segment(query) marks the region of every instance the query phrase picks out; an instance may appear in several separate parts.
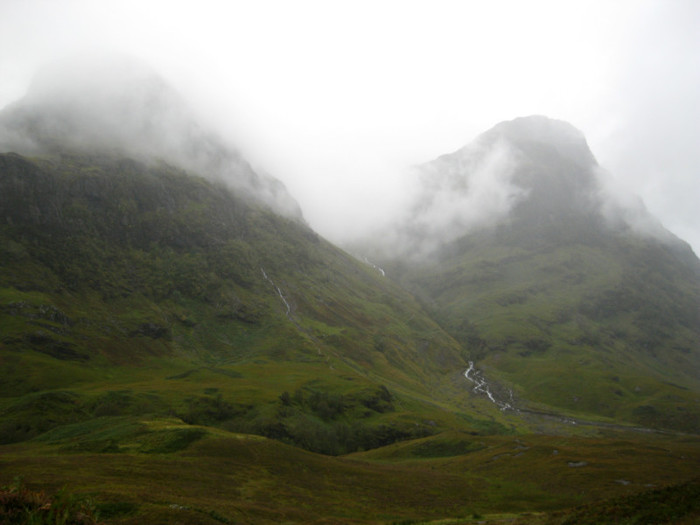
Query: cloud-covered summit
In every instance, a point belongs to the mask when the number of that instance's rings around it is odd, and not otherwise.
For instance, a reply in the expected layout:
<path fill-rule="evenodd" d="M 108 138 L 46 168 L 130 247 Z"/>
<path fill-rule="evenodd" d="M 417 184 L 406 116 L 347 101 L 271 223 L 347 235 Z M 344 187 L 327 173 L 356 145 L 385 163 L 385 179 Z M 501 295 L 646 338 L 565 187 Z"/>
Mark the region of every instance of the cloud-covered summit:
<path fill-rule="evenodd" d="M 104 153 L 125 155 L 147 161 L 162 160 L 214 180 L 220 180 L 262 201 L 284 215 L 301 218 L 301 210 L 280 181 L 254 171 L 236 149 L 213 132 L 201 126 L 190 108 L 176 90 L 171 87 L 151 68 L 144 63 L 130 58 L 101 56 L 71 59 L 46 67 L 37 74 L 25 97 L 0 111 L 0 150 L 29 154 L 49 154 L 66 151 L 89 154 Z"/>
<path fill-rule="evenodd" d="M 646 209 L 639 199 L 612 188 L 609 174 L 600 168 L 582 132 L 567 122 L 537 115 L 499 123 L 459 150 L 418 166 L 414 169 L 412 194 L 409 203 L 382 234 L 381 253 L 420 258 L 465 235 L 506 225 L 517 228 L 520 233 L 560 229 L 565 224 L 573 226 L 576 231 L 610 228 L 668 239 L 673 237 Z"/>

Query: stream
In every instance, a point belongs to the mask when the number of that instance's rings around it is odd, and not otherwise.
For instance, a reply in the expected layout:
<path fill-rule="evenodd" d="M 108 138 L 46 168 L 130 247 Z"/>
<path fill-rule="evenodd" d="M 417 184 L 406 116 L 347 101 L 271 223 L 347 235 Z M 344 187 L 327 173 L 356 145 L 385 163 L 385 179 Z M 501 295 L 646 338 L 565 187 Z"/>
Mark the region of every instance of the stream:
<path fill-rule="evenodd" d="M 291 308 L 280 288 L 270 279 L 262 267 L 260 268 L 264 278 L 271 284 L 277 293 L 286 308 L 286 314 L 289 318 L 291 313 Z"/>
<path fill-rule="evenodd" d="M 474 383 L 473 392 L 483 394 L 485 394 L 490 401 L 499 407 L 501 411 L 511 410 L 518 411 L 512 404 L 496 398 L 492 392 L 490 387 L 481 370 L 474 367 L 473 361 L 469 361 L 469 367 L 464 373 L 464 377 L 468 380 Z"/>

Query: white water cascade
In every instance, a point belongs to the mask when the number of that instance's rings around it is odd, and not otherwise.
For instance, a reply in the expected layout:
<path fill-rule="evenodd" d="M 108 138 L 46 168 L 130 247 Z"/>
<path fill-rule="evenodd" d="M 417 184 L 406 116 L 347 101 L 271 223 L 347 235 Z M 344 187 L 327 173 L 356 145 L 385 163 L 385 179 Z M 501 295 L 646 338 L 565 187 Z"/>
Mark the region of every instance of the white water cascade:
<path fill-rule="evenodd" d="M 270 279 L 263 268 L 261 267 L 261 271 L 263 276 L 273 287 L 282 301 L 286 308 L 286 315 L 289 317 L 291 313 L 291 308 L 280 288 Z"/>
<path fill-rule="evenodd" d="M 488 383 L 480 370 L 474 367 L 473 361 L 469 361 L 469 367 L 464 373 L 465 378 L 471 382 L 474 383 L 473 392 L 478 393 L 485 394 L 491 402 L 498 406 L 501 411 L 510 410 L 516 410 L 510 403 L 499 400 L 492 393 Z M 512 397 L 512 391 L 511 393 L 511 399 Z"/>

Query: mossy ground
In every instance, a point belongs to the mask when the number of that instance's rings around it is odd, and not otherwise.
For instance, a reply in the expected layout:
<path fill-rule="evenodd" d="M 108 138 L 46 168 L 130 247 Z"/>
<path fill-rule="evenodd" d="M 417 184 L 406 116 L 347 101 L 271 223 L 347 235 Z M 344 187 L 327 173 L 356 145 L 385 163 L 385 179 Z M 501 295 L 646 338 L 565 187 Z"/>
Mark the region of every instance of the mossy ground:
<path fill-rule="evenodd" d="M 471 522 L 472 517 L 510 512 L 510 519 L 526 519 L 525 513 L 553 512 L 585 504 L 593 506 L 615 497 L 629 497 L 693 479 L 700 464 L 700 449 L 697 439 L 623 435 L 594 439 L 538 436 L 494 437 L 452 432 L 342 457 L 331 457 L 307 452 L 269 439 L 208 428 L 188 426 L 175 419 L 141 421 L 134 419 L 94 422 L 89 434 L 108 436 L 121 444 L 119 452 L 70 449 L 79 437 L 68 431 L 49 433 L 40 440 L 2 447 L 0 484 L 21 475 L 32 488 L 53 492 L 66 485 L 76 494 L 89 495 L 100 505 L 114 513 L 105 517 L 106 523 L 165 523 L 175 520 L 190 523 L 370 523 L 419 522 L 450 519 L 452 523 Z"/>
<path fill-rule="evenodd" d="M 620 421 L 693 431 L 698 379 L 680 369 L 696 355 L 636 353 L 616 340 L 615 326 L 649 342 L 666 335 L 643 326 L 649 312 L 620 313 L 613 322 L 602 315 L 632 301 L 625 293 L 587 295 L 590 284 L 615 284 L 622 278 L 618 262 L 594 250 L 579 260 L 579 249 L 536 256 L 524 250 L 482 252 L 423 281 L 442 298 L 427 308 L 391 281 L 324 241 L 300 222 L 284 219 L 205 181 L 165 166 L 146 166 L 133 161 L 74 157 L 29 160 L 12 155 L 1 156 L 0 273 L 0 484 L 22 475 L 30 487 L 54 493 L 64 486 L 76 494 L 93 496 L 108 523 L 384 523 L 434 520 L 471 521 L 493 514 L 551 511 L 687 481 L 698 471 L 698 440 L 691 435 L 630 431 Z M 477 359 L 487 376 L 537 411 L 507 414 L 471 392 L 463 373 L 468 359 Z M 685 349 L 694 330 L 673 304 L 688 299 L 683 293 L 658 299 L 652 312 L 668 309 L 675 342 Z M 566 426 L 539 413 L 550 409 L 590 420 L 588 425 Z M 530 276 L 538 271 L 540 287 L 526 288 L 514 283 Z M 639 284 L 647 273 L 643 268 L 627 279 Z M 488 289 L 487 284 L 505 276 L 504 284 Z"/>

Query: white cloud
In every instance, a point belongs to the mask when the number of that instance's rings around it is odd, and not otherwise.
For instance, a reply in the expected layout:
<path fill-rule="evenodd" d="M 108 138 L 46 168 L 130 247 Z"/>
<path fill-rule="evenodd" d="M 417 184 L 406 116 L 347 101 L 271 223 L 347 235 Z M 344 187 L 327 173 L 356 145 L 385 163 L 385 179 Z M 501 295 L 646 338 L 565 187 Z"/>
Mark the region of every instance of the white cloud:
<path fill-rule="evenodd" d="M 250 158 L 284 181 L 298 198 L 311 225 L 330 238 L 343 238 L 349 231 L 379 220 L 379 209 L 399 199 L 400 167 L 421 163 L 458 148 L 495 123 L 524 115 L 543 114 L 570 121 L 585 132 L 596 156 L 625 186 L 639 189 L 651 210 L 700 252 L 700 222 L 697 210 L 699 155 L 697 151 L 700 38 L 698 4 L 692 0 L 554 1 L 497 1 L 493 2 L 368 0 L 342 1 L 176 1 L 8 0 L 0 4 L 0 107 L 23 94 L 35 69 L 45 61 L 87 48 L 122 51 L 142 57 L 171 79 L 207 120 L 234 139 Z"/>
<path fill-rule="evenodd" d="M 439 159 L 427 165 L 420 174 L 422 195 L 418 195 L 418 202 L 428 202 L 428 207 L 411 210 L 411 216 L 406 219 L 411 222 L 429 238 L 438 239 L 442 242 L 448 242 L 475 228 L 497 223 L 506 217 L 517 201 L 526 196 L 526 191 L 514 184 L 512 178 L 517 161 L 509 146 L 502 140 L 484 149 L 478 141 L 457 153 L 455 158 L 445 161 Z"/>

